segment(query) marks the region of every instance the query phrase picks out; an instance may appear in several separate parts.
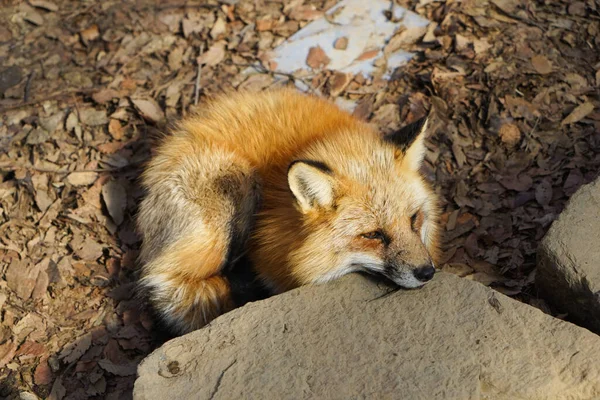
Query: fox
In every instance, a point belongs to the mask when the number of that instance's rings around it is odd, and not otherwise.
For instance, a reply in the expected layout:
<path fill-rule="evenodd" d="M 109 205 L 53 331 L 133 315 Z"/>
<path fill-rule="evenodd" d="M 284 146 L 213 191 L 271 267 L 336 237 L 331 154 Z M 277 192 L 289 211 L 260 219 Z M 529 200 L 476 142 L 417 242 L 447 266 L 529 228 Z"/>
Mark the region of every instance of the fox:
<path fill-rule="evenodd" d="M 220 315 L 249 301 L 243 290 L 261 292 L 257 299 L 278 294 L 303 285 L 324 283 L 356 271 L 380 276 L 400 288 L 420 288 L 433 278 L 440 255 L 439 198 L 419 171 L 426 152 L 425 140 L 431 125 L 426 117 L 390 134 L 382 135 L 372 125 L 353 116 L 325 99 L 286 88 L 254 93 L 234 93 L 216 98 L 204 105 L 201 110 L 183 119 L 161 140 L 140 178 L 145 194 L 138 211 L 137 226 L 142 238 L 139 260 L 141 264 L 140 285 L 154 311 L 172 333 L 181 335 L 203 327 Z"/>

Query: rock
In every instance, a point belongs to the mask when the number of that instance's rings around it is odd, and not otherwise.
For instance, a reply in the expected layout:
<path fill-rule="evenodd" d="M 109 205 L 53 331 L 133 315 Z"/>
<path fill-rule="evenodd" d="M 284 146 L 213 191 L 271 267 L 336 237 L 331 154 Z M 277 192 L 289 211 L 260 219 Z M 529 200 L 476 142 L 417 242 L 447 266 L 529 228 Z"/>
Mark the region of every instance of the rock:
<path fill-rule="evenodd" d="M 542 241 L 538 251 L 538 265 L 536 275 L 536 283 L 545 299 L 559 310 L 569 313 L 569 319 L 600 334 L 600 249 L 598 245 L 600 241 L 600 177 L 595 182 L 581 187 L 571 198 L 565 209 L 551 227 Z"/>
<path fill-rule="evenodd" d="M 543 313 L 539 310 L 511 299 L 482 285 L 441 272 L 424 289 L 389 293 L 384 286 L 355 273 L 325 285 L 306 286 L 263 301 L 251 303 L 218 318 L 205 328 L 170 341 L 154 352 L 140 364 L 134 390 L 134 399 L 193 398 L 231 399 L 236 398 L 395 398 L 418 399 L 591 399 L 600 397 L 600 338 L 586 330 Z"/>

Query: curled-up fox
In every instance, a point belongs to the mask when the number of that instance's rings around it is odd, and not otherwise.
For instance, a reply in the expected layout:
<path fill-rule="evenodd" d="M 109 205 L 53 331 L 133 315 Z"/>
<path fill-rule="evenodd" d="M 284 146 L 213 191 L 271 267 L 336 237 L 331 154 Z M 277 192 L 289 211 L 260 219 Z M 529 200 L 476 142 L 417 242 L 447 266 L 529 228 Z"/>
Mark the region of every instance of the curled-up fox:
<path fill-rule="evenodd" d="M 219 315 L 239 305 L 242 300 L 236 295 L 234 277 L 242 276 L 260 283 L 272 295 L 306 284 L 326 282 L 357 270 L 383 276 L 403 288 L 418 288 L 433 278 L 440 251 L 438 198 L 419 173 L 425 150 L 424 141 L 428 128 L 427 120 L 418 121 L 393 134 L 382 136 L 371 126 L 342 111 L 328 101 L 286 89 L 258 93 L 235 94 L 210 102 L 200 112 L 182 121 L 163 139 L 143 173 L 142 183 L 147 193 L 139 208 L 138 227 L 143 239 L 140 260 L 143 265 L 140 282 L 156 312 L 174 333 L 181 334 L 200 328 Z"/>

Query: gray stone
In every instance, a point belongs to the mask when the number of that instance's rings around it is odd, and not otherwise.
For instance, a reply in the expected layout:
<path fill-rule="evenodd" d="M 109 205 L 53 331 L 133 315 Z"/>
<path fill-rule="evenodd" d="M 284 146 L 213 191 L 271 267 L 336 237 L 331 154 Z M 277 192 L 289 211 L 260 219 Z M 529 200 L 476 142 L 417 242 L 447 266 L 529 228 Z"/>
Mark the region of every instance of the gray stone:
<path fill-rule="evenodd" d="M 480 284 L 440 272 L 433 281 L 420 290 L 399 291 L 383 296 L 389 288 L 357 274 L 323 285 L 303 287 L 266 300 L 249 304 L 220 317 L 204 328 L 168 342 L 140 363 L 134 391 L 134 399 L 399 399 L 599 399 L 600 394 L 600 337 L 586 330 L 543 313 L 539 310 L 511 299 Z"/>
<path fill-rule="evenodd" d="M 568 313 L 571 320 L 600 334 L 600 178 L 593 183 L 583 186 L 572 196 L 565 209 L 551 227 L 538 249 L 538 267 L 536 273 L 536 283 L 545 299 L 557 309 Z"/>

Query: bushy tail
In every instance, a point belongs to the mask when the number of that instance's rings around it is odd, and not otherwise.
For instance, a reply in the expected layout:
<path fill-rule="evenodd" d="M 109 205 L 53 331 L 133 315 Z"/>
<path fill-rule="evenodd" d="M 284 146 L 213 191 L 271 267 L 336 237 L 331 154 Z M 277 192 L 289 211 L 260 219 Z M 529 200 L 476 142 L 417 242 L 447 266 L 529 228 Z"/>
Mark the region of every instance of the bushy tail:
<path fill-rule="evenodd" d="M 164 154 L 159 154 L 150 164 L 143 177 L 143 183 L 149 193 L 141 204 L 138 219 L 138 227 L 143 237 L 140 259 L 142 263 L 141 287 L 158 315 L 175 334 L 183 334 L 200 328 L 216 317 L 235 307 L 229 280 L 223 273 L 243 254 L 258 202 L 258 185 L 251 168 L 231 154 L 215 149 L 208 149 L 204 154 L 178 155 L 176 164 L 168 170 L 172 157 L 164 158 Z"/>

